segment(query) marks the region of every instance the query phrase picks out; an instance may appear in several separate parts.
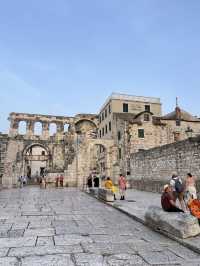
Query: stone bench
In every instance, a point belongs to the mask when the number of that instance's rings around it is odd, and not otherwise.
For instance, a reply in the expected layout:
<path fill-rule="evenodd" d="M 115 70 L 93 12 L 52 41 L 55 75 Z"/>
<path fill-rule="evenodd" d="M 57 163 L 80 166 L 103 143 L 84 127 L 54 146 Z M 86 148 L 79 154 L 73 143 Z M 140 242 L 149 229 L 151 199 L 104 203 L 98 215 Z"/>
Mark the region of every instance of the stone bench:
<path fill-rule="evenodd" d="M 197 218 L 193 216 L 189 213 L 183 213 L 167 212 L 163 211 L 161 207 L 155 206 L 150 206 L 146 212 L 145 215 L 145 223 L 151 227 L 155 229 L 182 239 L 192 237 L 197 235 L 200 234 L 200 227 Z"/>
<path fill-rule="evenodd" d="M 113 202 L 114 200 L 114 196 L 113 192 L 109 189 L 103 188 L 99 188 L 98 191 L 98 198 L 105 201 L 109 202 Z"/>
<path fill-rule="evenodd" d="M 98 192 L 99 188 L 89 188 L 89 190 L 90 194 L 94 196 L 98 196 Z"/>

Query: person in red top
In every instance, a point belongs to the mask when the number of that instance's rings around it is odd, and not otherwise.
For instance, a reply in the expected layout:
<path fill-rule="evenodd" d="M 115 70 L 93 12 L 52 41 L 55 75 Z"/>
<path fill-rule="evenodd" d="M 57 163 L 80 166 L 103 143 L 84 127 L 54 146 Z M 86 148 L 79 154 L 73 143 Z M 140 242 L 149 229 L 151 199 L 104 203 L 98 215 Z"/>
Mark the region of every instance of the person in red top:
<path fill-rule="evenodd" d="M 121 196 L 120 200 L 125 200 L 125 196 L 126 184 L 126 178 L 121 174 L 120 173 L 118 184 L 119 184 L 120 196 Z"/>
<path fill-rule="evenodd" d="M 63 187 L 64 176 L 62 175 L 60 175 L 60 187 Z"/>
<path fill-rule="evenodd" d="M 184 211 L 180 209 L 176 206 L 172 192 L 170 185 L 168 185 L 168 184 L 164 186 L 164 190 L 162 195 L 161 198 L 161 204 L 164 211 L 171 212 L 184 212 Z"/>
<path fill-rule="evenodd" d="M 60 187 L 63 187 L 64 176 L 62 175 L 60 175 Z"/>

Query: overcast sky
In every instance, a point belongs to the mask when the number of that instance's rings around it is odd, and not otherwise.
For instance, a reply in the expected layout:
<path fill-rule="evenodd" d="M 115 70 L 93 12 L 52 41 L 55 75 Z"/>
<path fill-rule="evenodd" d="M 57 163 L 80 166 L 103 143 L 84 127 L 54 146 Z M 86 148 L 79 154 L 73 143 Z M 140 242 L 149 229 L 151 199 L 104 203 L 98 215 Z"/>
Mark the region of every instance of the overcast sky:
<path fill-rule="evenodd" d="M 109 95 L 113 92 L 120 92 L 136 95 L 161 97 L 164 114 L 173 110 L 175 105 L 175 96 L 179 97 L 180 106 L 193 114 L 200 116 L 200 21 L 200 0 L 57 0 L 7 0 L 0 3 L 0 131 L 6 132 L 8 127 L 7 117 L 10 112 L 22 112 L 64 115 L 69 116 L 79 113 L 96 113 Z"/>

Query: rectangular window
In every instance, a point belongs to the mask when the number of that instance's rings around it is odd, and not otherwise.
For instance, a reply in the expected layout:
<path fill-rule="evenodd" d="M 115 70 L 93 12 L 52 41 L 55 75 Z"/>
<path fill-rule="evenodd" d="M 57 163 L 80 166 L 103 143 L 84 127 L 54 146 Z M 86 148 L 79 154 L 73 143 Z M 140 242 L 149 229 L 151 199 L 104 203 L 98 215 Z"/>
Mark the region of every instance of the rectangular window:
<path fill-rule="evenodd" d="M 180 133 L 178 132 L 174 132 L 174 139 L 175 143 L 176 141 L 180 141 Z"/>
<path fill-rule="evenodd" d="M 105 132 L 107 135 L 108 131 L 108 126 L 106 124 L 105 128 Z"/>
<path fill-rule="evenodd" d="M 112 129 L 111 120 L 109 123 L 109 131 L 113 130 Z"/>
<path fill-rule="evenodd" d="M 118 131 L 118 141 L 121 140 L 121 133 L 122 132 Z"/>
<path fill-rule="evenodd" d="M 102 130 L 102 136 L 104 136 L 104 127 Z"/>
<path fill-rule="evenodd" d="M 99 133 L 100 139 L 101 137 L 101 131 L 100 129 Z"/>
<path fill-rule="evenodd" d="M 128 104 L 127 103 L 123 103 L 123 112 L 128 112 Z"/>
<path fill-rule="evenodd" d="M 107 108 L 105 111 L 105 118 L 107 118 Z"/>
<path fill-rule="evenodd" d="M 181 121 L 180 120 L 176 120 L 176 126 L 181 126 Z"/>
<path fill-rule="evenodd" d="M 144 138 L 144 129 L 138 129 L 138 137 L 140 138 Z"/>
<path fill-rule="evenodd" d="M 111 113 L 111 106 L 109 104 L 109 113 Z"/>
<path fill-rule="evenodd" d="M 149 114 L 144 114 L 144 121 L 150 121 L 150 117 Z"/>
<path fill-rule="evenodd" d="M 120 149 L 119 147 L 118 151 L 119 155 L 119 159 L 123 158 L 122 157 L 121 147 Z"/>
<path fill-rule="evenodd" d="M 145 110 L 146 112 L 150 112 L 150 105 L 145 105 Z"/>
<path fill-rule="evenodd" d="M 102 114 L 102 122 L 104 119 L 104 111 Z"/>

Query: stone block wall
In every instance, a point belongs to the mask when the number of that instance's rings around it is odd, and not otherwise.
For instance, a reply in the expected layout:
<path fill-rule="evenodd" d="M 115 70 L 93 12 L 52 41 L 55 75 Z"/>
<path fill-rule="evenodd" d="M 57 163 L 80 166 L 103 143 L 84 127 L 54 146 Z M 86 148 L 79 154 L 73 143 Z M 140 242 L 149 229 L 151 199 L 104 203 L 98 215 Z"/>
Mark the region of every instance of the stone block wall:
<path fill-rule="evenodd" d="M 0 134 L 0 185 L 2 182 L 2 178 L 4 170 L 4 165 L 7 151 L 8 141 L 8 135 L 4 134 Z"/>
<path fill-rule="evenodd" d="M 200 137 L 196 137 L 194 138 L 190 138 L 186 140 L 171 144 L 170 144 L 144 151 L 139 151 L 141 152 L 131 154 L 131 176 L 130 185 L 135 188 L 147 191 L 160 192 L 164 184 L 169 182 L 171 176 L 174 172 L 178 174 L 181 178 L 185 179 L 187 173 L 190 172 L 197 177 L 198 181 L 198 186 L 200 190 Z"/>

